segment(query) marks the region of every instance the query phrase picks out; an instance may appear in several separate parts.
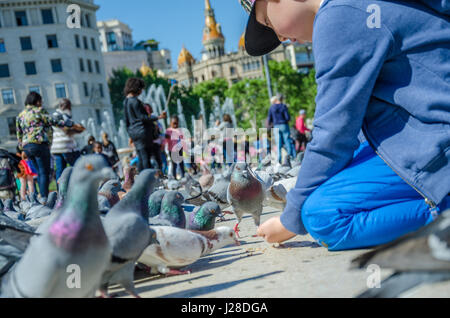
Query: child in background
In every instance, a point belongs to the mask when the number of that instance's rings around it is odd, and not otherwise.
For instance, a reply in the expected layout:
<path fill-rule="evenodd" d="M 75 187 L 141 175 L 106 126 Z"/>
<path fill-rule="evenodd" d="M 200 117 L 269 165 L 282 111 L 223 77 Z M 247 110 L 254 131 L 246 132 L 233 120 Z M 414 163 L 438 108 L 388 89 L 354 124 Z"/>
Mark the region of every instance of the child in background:
<path fill-rule="evenodd" d="M 103 152 L 103 146 L 101 142 L 95 141 L 93 144 L 93 154 L 96 154 L 102 156 L 106 161 L 109 167 L 112 167 L 110 162 L 109 162 L 108 158 Z"/>
<path fill-rule="evenodd" d="M 383 1 L 371 0 L 240 0 L 250 16 L 245 35 L 245 48 L 250 55 L 257 56 L 265 55 L 287 40 L 302 43 L 312 41 L 315 61 L 317 90 L 313 137 L 306 150 L 296 185 L 287 195 L 287 206 L 280 217 L 270 219 L 260 226 L 258 234 L 269 242 L 283 242 L 295 236 L 309 234 L 323 246 L 334 251 L 369 247 L 389 242 L 432 222 L 441 212 L 450 207 L 450 76 L 450 0 Z"/>
<path fill-rule="evenodd" d="M 183 153 L 182 141 L 183 137 L 181 130 L 179 128 L 179 120 L 178 116 L 174 115 L 171 119 L 170 127 L 166 130 L 166 134 L 165 134 L 168 147 L 169 154 L 172 161 L 172 169 L 171 174 L 176 180 L 177 176 L 176 172 L 178 167 L 180 168 L 181 177 L 184 178 L 185 172 L 184 170 Z M 178 158 L 174 158 L 175 154 L 172 152 L 177 150 L 179 148 Z"/>
<path fill-rule="evenodd" d="M 20 183 L 20 195 L 21 201 L 25 201 L 27 193 L 31 197 L 35 191 L 34 180 L 37 176 L 36 171 L 32 163 L 25 154 L 22 150 L 21 155 L 22 159 L 19 164 L 20 173 L 19 171 L 18 176 Z"/>

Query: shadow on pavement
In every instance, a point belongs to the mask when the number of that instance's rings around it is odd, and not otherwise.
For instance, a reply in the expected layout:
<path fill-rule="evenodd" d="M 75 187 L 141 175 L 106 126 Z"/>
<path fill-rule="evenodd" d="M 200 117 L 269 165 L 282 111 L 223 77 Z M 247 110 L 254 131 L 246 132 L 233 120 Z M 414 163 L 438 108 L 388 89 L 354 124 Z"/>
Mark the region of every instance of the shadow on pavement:
<path fill-rule="evenodd" d="M 200 287 L 195 288 L 183 291 L 173 293 L 169 294 L 159 297 L 160 298 L 179 298 L 196 297 L 222 290 L 227 289 L 232 287 L 246 282 L 264 278 L 276 274 L 283 273 L 283 271 L 275 271 L 270 273 L 269 273 L 249 278 L 223 283 L 216 284 L 208 286 Z"/>

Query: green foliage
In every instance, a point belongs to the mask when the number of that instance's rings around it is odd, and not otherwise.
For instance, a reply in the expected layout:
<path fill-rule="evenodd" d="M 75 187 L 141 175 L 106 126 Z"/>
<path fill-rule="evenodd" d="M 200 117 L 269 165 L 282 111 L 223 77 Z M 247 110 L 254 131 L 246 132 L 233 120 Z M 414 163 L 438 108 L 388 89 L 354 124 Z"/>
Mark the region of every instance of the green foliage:
<path fill-rule="evenodd" d="M 252 123 L 256 125 L 256 128 L 260 128 L 264 126 L 270 105 L 266 82 L 265 80 L 259 79 L 245 79 L 235 84 L 226 91 L 226 96 L 233 99 L 235 106 L 237 122 L 240 127 L 246 129 L 252 127 Z"/>
<path fill-rule="evenodd" d="M 271 60 L 273 61 L 269 61 L 269 68 L 272 80 L 272 85 L 274 89 L 274 93 L 282 93 L 285 97 L 285 103 L 289 104 L 289 112 L 294 119 L 297 116 L 300 109 L 306 109 L 308 117 L 313 117 L 315 109 L 315 97 L 317 93 L 317 89 L 315 81 L 315 71 L 313 70 L 306 74 L 302 74 L 293 69 L 289 61 L 278 62 Z"/>
<path fill-rule="evenodd" d="M 222 104 L 227 96 L 232 98 L 235 104 L 238 125 L 245 129 L 250 128 L 255 123 L 257 128 L 264 127 L 270 105 L 269 98 L 265 79 L 245 79 L 234 84 L 230 87 L 225 79 L 220 78 L 198 84 L 191 89 L 180 85 L 174 87 L 169 105 L 170 114 L 175 114 L 177 110 L 177 100 L 180 99 L 183 106 L 185 117 L 189 127 L 191 127 L 191 115 L 197 118 L 200 111 L 199 100 L 200 96 L 204 99 L 207 116 L 211 113 L 212 109 L 214 96 L 218 96 Z M 308 74 L 301 74 L 292 68 L 288 61 L 278 62 L 269 60 L 269 65 L 274 93 L 282 93 L 286 98 L 286 103 L 290 105 L 289 109 L 292 119 L 296 118 L 300 109 L 306 109 L 308 117 L 313 117 L 315 109 L 315 97 L 317 93 L 317 87 L 315 81 L 315 71 L 311 70 Z M 167 79 L 159 77 L 153 72 L 144 77 L 139 70 L 135 74 L 127 68 L 113 71 L 113 75 L 108 82 L 114 114 L 117 122 L 123 118 L 123 89 L 128 78 L 136 76 L 144 79 L 147 88 L 154 84 L 163 86 L 167 97 L 170 89 L 170 84 Z"/>

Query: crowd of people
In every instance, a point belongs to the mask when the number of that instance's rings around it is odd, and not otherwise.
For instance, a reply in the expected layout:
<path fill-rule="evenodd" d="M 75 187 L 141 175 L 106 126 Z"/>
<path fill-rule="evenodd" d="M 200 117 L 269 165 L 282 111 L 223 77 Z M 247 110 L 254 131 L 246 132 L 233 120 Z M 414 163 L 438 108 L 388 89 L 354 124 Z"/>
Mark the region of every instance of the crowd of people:
<path fill-rule="evenodd" d="M 89 135 L 86 145 L 80 149 L 75 139 L 75 135 L 82 133 L 86 130 L 82 125 L 75 122 L 72 117 L 72 105 L 70 99 L 61 99 L 59 106 L 51 115 L 42 106 L 42 98 L 37 92 L 32 92 L 27 96 L 24 110 L 17 116 L 16 125 L 18 143 L 15 155 L 4 150 L 0 150 L 0 199 L 13 199 L 17 190 L 22 201 L 38 192 L 41 203 L 46 203 L 49 193 L 50 184 L 53 179 L 57 181 L 67 166 L 73 166 L 80 156 L 95 154 L 102 156 L 119 176 L 123 176 L 123 170 L 127 165 L 136 166 L 138 171 L 156 167 L 171 178 L 184 177 L 186 170 L 195 175 L 200 172 L 200 167 L 220 168 L 224 164 L 229 165 L 233 162 L 257 157 L 263 150 L 270 154 L 272 137 L 270 131 L 265 141 L 266 149 L 261 148 L 263 140 L 246 136 L 230 136 L 226 130 L 234 128 L 230 114 L 224 114 L 221 120 L 216 120 L 215 130 L 223 136 L 223 143 L 219 144 L 217 136 L 213 136 L 199 145 L 195 145 L 193 138 L 183 135 L 178 116 L 173 114 L 170 119 L 170 125 L 165 131 L 159 120 L 168 118 L 166 111 L 158 116 L 154 114 L 151 105 L 143 103 L 139 98 L 145 87 L 144 80 L 137 78 L 129 78 L 124 89 L 124 117 L 129 137 L 129 143 L 132 153 L 121 162 L 116 147 L 104 131 L 100 141 Z M 269 112 L 268 128 L 278 128 L 279 133 L 278 152 L 281 161 L 281 147 L 285 147 L 290 156 L 295 157 L 296 153 L 304 150 L 308 139 L 305 134 L 309 131 L 305 124 L 305 112 L 301 111 L 296 121 L 293 139 L 289 127 L 290 118 L 287 107 L 283 102 L 283 96 L 279 95 L 272 99 L 272 105 Z M 197 154 L 201 155 L 201 160 L 196 162 Z"/>

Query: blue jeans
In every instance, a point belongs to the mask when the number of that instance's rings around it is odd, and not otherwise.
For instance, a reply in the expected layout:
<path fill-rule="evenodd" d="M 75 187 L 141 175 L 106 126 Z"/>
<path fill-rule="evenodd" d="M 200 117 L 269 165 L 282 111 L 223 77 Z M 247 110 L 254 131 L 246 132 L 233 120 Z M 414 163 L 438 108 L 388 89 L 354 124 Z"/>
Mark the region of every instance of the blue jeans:
<path fill-rule="evenodd" d="M 48 144 L 37 144 L 31 143 L 24 146 L 24 151 L 30 160 L 32 160 L 34 166 L 37 170 L 38 176 L 39 191 L 41 198 L 46 200 L 48 196 L 51 170 L 50 167 L 51 163 L 50 162 L 51 158 L 50 152 L 50 148 Z"/>
<path fill-rule="evenodd" d="M 439 213 L 450 207 L 450 195 L 433 211 L 425 202 L 423 197 L 395 173 L 373 150 L 365 141 L 355 153 L 353 161 L 348 167 L 324 183 L 311 194 L 305 202 L 302 208 L 302 220 L 309 234 L 322 245 L 332 251 L 371 247 L 392 241 L 405 234 L 416 230 L 434 220 Z"/>
<path fill-rule="evenodd" d="M 292 157 L 296 156 L 295 152 L 295 148 L 293 142 L 291 138 L 290 129 L 288 124 L 283 124 L 279 125 L 276 125 L 273 127 L 279 129 L 279 141 L 277 146 L 278 148 L 278 159 L 280 163 L 281 161 L 281 154 L 282 146 L 284 145 L 288 154 Z"/>
<path fill-rule="evenodd" d="M 64 170 L 67 166 L 68 163 L 72 168 L 75 164 L 75 163 L 80 156 L 82 154 L 78 151 L 74 151 L 76 152 L 61 154 L 54 154 L 55 161 L 56 165 L 56 181 L 59 179 Z"/>

